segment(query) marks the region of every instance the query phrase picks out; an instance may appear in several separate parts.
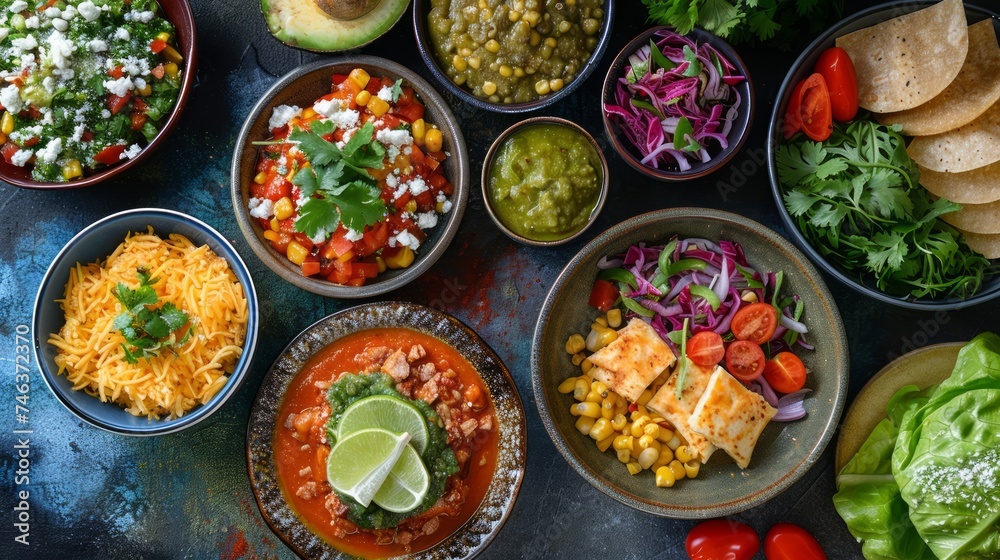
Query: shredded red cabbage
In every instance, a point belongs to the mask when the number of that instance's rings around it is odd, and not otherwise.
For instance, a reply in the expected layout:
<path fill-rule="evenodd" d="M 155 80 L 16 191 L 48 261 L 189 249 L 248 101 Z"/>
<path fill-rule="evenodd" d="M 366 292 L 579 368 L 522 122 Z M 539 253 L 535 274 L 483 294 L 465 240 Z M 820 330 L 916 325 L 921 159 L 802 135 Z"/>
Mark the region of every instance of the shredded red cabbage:
<path fill-rule="evenodd" d="M 604 111 L 611 118 L 618 121 L 626 138 L 639 151 L 642 164 L 655 168 L 675 168 L 681 171 L 689 170 L 693 163 L 710 161 L 714 154 L 728 147 L 728 135 L 738 115 L 742 100 L 734 86 L 747 78 L 737 74 L 735 66 L 709 44 L 699 45 L 688 37 L 664 30 L 654 33 L 654 42 L 664 56 L 675 66 L 669 69 L 657 67 L 649 45 L 645 45 L 629 57 L 630 65 L 625 68 L 625 76 L 619 78 L 615 94 L 615 104 L 604 104 Z M 676 142 L 674 137 L 683 118 L 690 124 L 690 132 Z M 656 111 L 634 105 L 633 100 L 651 105 Z M 692 76 L 699 65 L 701 71 Z"/>

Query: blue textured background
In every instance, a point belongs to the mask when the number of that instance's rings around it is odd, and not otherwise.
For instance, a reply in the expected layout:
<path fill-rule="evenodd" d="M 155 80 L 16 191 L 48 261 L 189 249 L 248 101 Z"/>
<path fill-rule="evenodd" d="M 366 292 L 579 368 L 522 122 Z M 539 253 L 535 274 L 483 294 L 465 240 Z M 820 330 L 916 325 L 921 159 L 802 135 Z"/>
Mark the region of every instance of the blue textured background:
<path fill-rule="evenodd" d="M 236 132 L 253 103 L 280 74 L 321 56 L 290 49 L 269 37 L 254 1 L 193 0 L 199 35 L 199 82 L 172 140 L 145 163 L 112 183 L 77 191 L 45 192 L 22 190 L 0 183 L 0 429 L 0 558 L 289 558 L 294 556 L 265 526 L 249 489 L 244 452 L 246 421 L 259 382 L 281 349 L 308 324 L 355 302 L 325 299 L 292 287 L 265 268 L 247 246 L 235 223 L 229 196 L 229 167 Z M 15 330 L 29 324 L 36 289 L 49 262 L 67 240 L 88 224 L 117 210 L 154 205 L 186 212 L 209 223 L 232 241 L 251 268 L 261 303 L 262 324 L 259 348 L 250 374 L 236 395 L 211 419 L 184 433 L 148 439 L 123 438 L 84 425 L 55 401 L 31 363 L 30 422 L 30 485 L 15 487 L 16 449 L 14 408 Z M 483 556 L 487 558 L 529 557 L 684 558 L 683 541 L 693 522 L 662 519 L 637 513 L 592 489 L 556 452 L 539 420 L 530 387 L 529 352 L 537 311 L 553 279 L 573 254 L 600 231 L 624 219 L 649 210 L 677 206 L 706 206 L 738 212 L 781 230 L 764 169 L 758 165 L 773 97 L 796 53 L 743 49 L 757 92 L 756 124 L 744 151 L 714 177 L 682 185 L 659 184 L 639 177 L 612 153 L 601 128 L 598 94 L 605 71 L 618 50 L 644 27 L 645 13 L 636 0 L 621 0 L 614 37 L 602 64 L 575 95 L 545 113 L 580 121 L 604 145 L 612 167 L 611 196 L 597 224 L 576 242 L 555 250 L 515 246 L 488 221 L 476 180 L 462 229 L 443 258 L 417 282 L 386 297 L 437 306 L 472 326 L 501 355 L 517 381 L 529 420 L 528 468 L 517 504 L 504 529 Z M 847 327 L 852 356 L 851 395 L 895 354 L 929 343 L 964 340 L 987 328 L 996 329 L 1000 302 L 944 314 L 900 310 L 867 300 L 829 280 Z M 816 534 L 831 559 L 859 558 L 861 553 L 832 508 L 833 445 L 802 480 L 766 505 L 735 517 L 764 533 L 773 523 L 792 520 Z M 477 177 L 488 145 L 499 132 L 522 117 L 482 113 L 452 98 L 452 105 L 469 144 L 473 177 Z M 417 54 L 409 12 L 391 32 L 362 52 L 396 59 L 433 81 Z M 30 490 L 30 547 L 14 544 L 15 491 Z M 867 3 L 849 1 L 847 14 Z"/>

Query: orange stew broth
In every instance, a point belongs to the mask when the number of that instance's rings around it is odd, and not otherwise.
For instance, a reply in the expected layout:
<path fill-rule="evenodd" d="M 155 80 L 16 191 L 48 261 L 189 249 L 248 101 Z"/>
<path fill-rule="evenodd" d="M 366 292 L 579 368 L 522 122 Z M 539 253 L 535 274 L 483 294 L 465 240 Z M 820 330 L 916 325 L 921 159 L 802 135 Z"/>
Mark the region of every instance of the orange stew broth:
<path fill-rule="evenodd" d="M 364 229 L 362 238 L 354 241 L 348 238 L 348 231 L 342 224 L 324 240 L 317 243 L 293 227 L 299 213 L 295 201 L 300 198 L 299 188 L 292 183 L 295 168 L 301 168 L 308 160 L 293 144 L 282 142 L 294 128 L 309 129 L 311 124 L 324 117 L 310 107 L 287 124 L 271 131 L 275 143 L 264 147 L 260 153 L 256 167 L 257 175 L 250 185 L 250 197 L 278 202 L 284 200 L 295 210 L 291 216 L 280 220 L 276 216 L 258 219 L 272 248 L 299 265 L 302 275 L 323 278 L 337 284 L 359 286 L 384 271 L 386 262 L 392 263 L 394 258 L 405 262 L 395 268 L 410 266 L 397 255 L 406 249 L 401 245 L 390 246 L 390 239 L 404 230 L 422 243 L 428 235 L 417 225 L 416 213 L 435 212 L 440 215 L 448 210 L 438 196 L 449 197 L 455 189 L 444 175 L 442 164 L 447 157 L 442 148 L 431 152 L 421 138 L 402 148 L 398 156 L 391 161 L 386 157 L 381 168 L 367 170 L 377 182 L 388 212 L 382 220 Z M 410 86 L 403 86 L 401 94 L 384 115 L 376 116 L 369 107 L 357 105 L 356 97 L 362 90 L 355 81 L 342 74 L 333 74 L 331 92 L 316 100 L 341 100 L 347 109 L 360 111 L 359 127 L 371 121 L 376 132 L 410 127 L 417 121 L 429 131 L 432 123 L 423 123 L 425 108 Z M 374 98 L 383 87 L 393 87 L 393 80 L 371 76 L 365 90 Z M 411 191 L 398 187 L 416 178 L 422 179 L 428 189 L 414 196 Z M 346 129 L 340 127 L 323 138 L 331 142 L 343 141 Z M 391 187 L 387 179 L 391 174 L 397 187 Z M 303 253 L 305 261 L 297 262 Z"/>
<path fill-rule="evenodd" d="M 488 436 L 477 438 L 467 468 L 452 476 L 462 477 L 469 490 L 459 515 L 455 517 L 440 516 L 441 527 L 432 534 L 419 536 L 411 542 L 409 552 L 402 543 L 376 544 L 376 534 L 363 530 L 340 538 L 333 529 L 333 517 L 324 504 L 325 497 L 332 491 L 325 477 L 328 445 L 311 445 L 304 451 L 302 442 L 293 437 L 294 431 L 283 426 L 290 413 L 298 413 L 327 401 L 327 389 L 318 387 L 315 383 L 335 381 L 345 372 L 354 373 L 357 368 L 353 359 L 366 349 L 381 346 L 407 349 L 419 343 L 427 351 L 427 359 L 436 365 L 439 371 L 453 369 L 464 387 L 478 386 L 488 403 L 483 413 L 494 414 L 494 408 L 489 400 L 487 389 L 473 366 L 451 346 L 429 335 L 402 328 L 379 328 L 354 333 L 332 343 L 311 359 L 291 383 L 280 408 L 274 439 L 277 480 L 287 502 L 309 528 L 340 551 L 366 558 L 380 558 L 424 550 L 437 544 L 461 527 L 474 513 L 484 498 L 496 467 L 499 428 L 495 424 Z M 295 489 L 313 479 L 323 488 L 320 495 L 308 500 L 296 495 Z M 311 467 L 312 474 L 304 476 L 299 474 L 304 467 Z"/>

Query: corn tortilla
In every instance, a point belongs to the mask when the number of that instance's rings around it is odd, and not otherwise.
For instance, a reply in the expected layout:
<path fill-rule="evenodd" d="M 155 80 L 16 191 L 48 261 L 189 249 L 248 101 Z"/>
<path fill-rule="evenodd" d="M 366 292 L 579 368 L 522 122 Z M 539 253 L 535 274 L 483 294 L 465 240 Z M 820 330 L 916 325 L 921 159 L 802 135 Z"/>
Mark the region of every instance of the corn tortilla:
<path fill-rule="evenodd" d="M 901 124 L 905 134 L 912 136 L 924 136 L 942 133 L 965 125 L 974 120 L 1000 99 L 1000 49 L 992 19 L 987 19 L 969 27 L 969 50 L 963 66 L 957 76 L 943 92 L 929 101 L 909 110 L 876 115 L 877 120 L 884 124 Z"/>
<path fill-rule="evenodd" d="M 907 148 L 907 152 L 914 161 L 922 167 L 935 171 L 951 173 L 961 173 L 981 168 L 1000 161 L 1000 102 L 993 104 L 987 111 L 969 124 L 944 133 L 931 136 L 916 137 Z"/>
<path fill-rule="evenodd" d="M 835 44 L 847 51 L 856 69 L 859 92 L 859 106 L 877 113 L 895 112 L 911 109 L 929 101 L 942 92 L 958 75 L 968 52 L 968 30 L 964 6 L 961 0 L 945 0 L 932 6 L 838 38 Z"/>
<path fill-rule="evenodd" d="M 1000 234 L 988 234 L 974 233 L 960 230 L 967 245 L 972 249 L 989 259 L 1000 258 Z"/>
<path fill-rule="evenodd" d="M 961 210 L 941 215 L 941 219 L 953 226 L 967 232 L 985 234 L 1000 234 L 1000 201 L 983 204 L 963 204 Z"/>
<path fill-rule="evenodd" d="M 920 167 L 920 183 L 932 194 L 960 204 L 982 204 L 1000 200 L 1000 162 L 962 173 L 943 173 Z"/>

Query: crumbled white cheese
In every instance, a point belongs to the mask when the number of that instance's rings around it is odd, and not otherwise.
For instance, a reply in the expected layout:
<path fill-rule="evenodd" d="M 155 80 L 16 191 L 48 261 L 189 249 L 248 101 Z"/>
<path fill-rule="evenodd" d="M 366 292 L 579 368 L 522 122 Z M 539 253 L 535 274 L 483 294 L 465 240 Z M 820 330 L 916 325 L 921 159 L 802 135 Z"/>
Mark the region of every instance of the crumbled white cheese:
<path fill-rule="evenodd" d="M 131 15 L 131 21 L 137 21 L 143 23 L 147 23 L 153 19 L 155 15 L 152 11 L 148 11 L 138 12 L 133 11 L 126 14 L 126 16 Z"/>
<path fill-rule="evenodd" d="M 22 12 L 27 9 L 28 5 L 24 0 L 16 0 L 9 6 L 8 10 L 13 13 L 18 13 Z"/>
<path fill-rule="evenodd" d="M 441 213 L 444 214 L 448 213 L 452 208 L 453 204 L 450 200 L 445 200 L 442 205 L 442 208 Z"/>
<path fill-rule="evenodd" d="M 38 16 L 34 15 L 25 19 L 25 27 L 29 29 L 35 29 L 39 28 L 40 22 Z"/>
<path fill-rule="evenodd" d="M 269 219 L 274 215 L 274 203 L 272 200 L 265 198 L 250 198 L 248 205 L 251 216 L 256 218 Z"/>
<path fill-rule="evenodd" d="M 99 16 L 100 18 L 101 10 L 94 3 L 89 0 L 87 0 L 77 6 L 77 11 L 89 22 L 95 21 Z"/>
<path fill-rule="evenodd" d="M 107 119 L 111 117 L 111 112 L 107 109 L 102 109 L 101 113 L 101 117 L 105 119 Z"/>
<path fill-rule="evenodd" d="M 63 32 L 67 31 L 68 27 L 68 23 L 65 19 L 56 18 L 51 21 L 53 28 L 58 31 Z"/>
<path fill-rule="evenodd" d="M 378 98 L 388 103 L 392 103 L 392 88 L 387 86 L 383 86 L 377 94 Z"/>
<path fill-rule="evenodd" d="M 56 83 L 55 79 L 51 76 L 46 76 L 42 82 L 43 88 L 49 93 L 54 93 L 56 90 Z"/>
<path fill-rule="evenodd" d="M 33 155 L 31 150 L 24 149 L 20 149 L 12 156 L 11 161 L 15 166 L 22 167 L 26 165 Z"/>
<path fill-rule="evenodd" d="M 79 143 L 86 128 L 85 124 L 81 122 L 75 126 L 73 134 L 71 138 L 71 143 Z"/>
<path fill-rule="evenodd" d="M 348 228 L 345 235 L 345 239 L 353 242 L 361 240 L 364 237 L 363 232 L 356 231 L 352 229 Z"/>
<path fill-rule="evenodd" d="M 61 10 L 56 7 L 53 6 L 46 8 L 43 12 L 46 17 L 50 19 L 59 18 L 62 14 Z"/>
<path fill-rule="evenodd" d="M 355 127 L 359 121 L 360 111 L 345 108 L 340 100 L 320 100 L 312 107 L 316 112 L 326 117 L 339 127 L 345 129 Z"/>
<path fill-rule="evenodd" d="M 342 136 L 343 142 L 347 143 L 359 129 L 357 128 L 350 128 L 345 130 Z"/>
<path fill-rule="evenodd" d="M 42 116 L 40 122 L 43 124 L 53 124 L 54 122 L 52 110 L 50 108 L 42 107 L 38 109 Z"/>
<path fill-rule="evenodd" d="M 414 196 L 416 196 L 428 190 L 429 187 L 424 180 L 420 177 L 415 177 L 407 183 L 409 186 L 410 193 Z"/>
<path fill-rule="evenodd" d="M 54 30 L 49 37 L 49 56 L 53 65 L 60 69 L 67 69 L 71 67 L 71 62 L 70 58 L 77 47 L 72 41 L 68 40 L 64 34 L 58 30 Z"/>
<path fill-rule="evenodd" d="M 130 78 L 126 76 L 124 76 L 115 80 L 109 80 L 103 82 L 104 87 L 111 93 L 120 97 L 125 95 L 134 88 L 134 84 Z"/>
<path fill-rule="evenodd" d="M 398 180 L 395 175 L 390 174 L 386 176 L 385 181 L 388 186 L 393 189 L 396 189 L 398 185 Z"/>
<path fill-rule="evenodd" d="M 131 37 L 128 31 L 124 28 L 118 28 L 115 32 L 115 38 L 121 40 L 125 41 L 129 41 Z"/>
<path fill-rule="evenodd" d="M 376 138 L 379 142 L 387 146 L 392 146 L 399 148 L 402 146 L 411 144 L 413 140 L 408 130 L 402 129 L 390 130 L 386 129 L 377 130 Z"/>
<path fill-rule="evenodd" d="M 145 88 L 147 84 L 145 80 L 141 78 L 134 78 L 133 83 L 136 89 L 141 89 Z"/>
<path fill-rule="evenodd" d="M 393 239 L 399 245 L 408 247 L 412 250 L 417 250 L 420 244 L 419 240 L 406 230 L 403 230 L 390 239 L 390 246 L 394 246 Z"/>
<path fill-rule="evenodd" d="M 23 52 L 35 49 L 38 45 L 37 41 L 33 35 L 29 34 L 26 37 L 13 39 L 12 42 L 13 50 L 21 51 L 22 52 L 12 53 L 15 56 L 20 56 Z"/>
<path fill-rule="evenodd" d="M 13 84 L 0 90 L 0 104 L 7 110 L 12 113 L 19 113 L 23 108 L 23 103 L 19 95 L 19 91 L 17 86 Z"/>
<path fill-rule="evenodd" d="M 122 61 L 122 71 L 133 76 L 144 75 L 150 75 L 150 70 L 148 60 L 138 58 L 133 56 L 130 56 Z"/>
<path fill-rule="evenodd" d="M 5 27 L 0 27 L 0 41 L 2 41 L 6 38 L 9 33 L 9 28 Z"/>
<path fill-rule="evenodd" d="M 48 142 L 45 147 L 37 152 L 38 159 L 47 164 L 51 164 L 55 162 L 62 150 L 62 138 L 56 137 Z"/>
<path fill-rule="evenodd" d="M 138 156 L 142 149 L 138 144 L 133 144 L 121 154 L 120 159 L 123 160 L 128 159 L 132 159 Z"/>
<path fill-rule="evenodd" d="M 95 53 L 100 52 L 107 52 L 108 48 L 107 42 L 101 39 L 94 39 L 87 43 L 88 50 Z"/>
<path fill-rule="evenodd" d="M 302 113 L 302 109 L 294 105 L 279 105 L 273 109 L 271 117 L 268 124 L 270 131 L 281 127 L 287 124 L 292 118 L 300 116 Z"/>
<path fill-rule="evenodd" d="M 70 21 L 77 15 L 78 11 L 73 5 L 67 5 L 67 7 L 62 10 L 61 16 L 66 22 Z"/>
<path fill-rule="evenodd" d="M 428 229 L 433 228 L 437 225 L 438 219 L 436 212 L 426 212 L 417 214 L 417 224 L 420 229 Z"/>

